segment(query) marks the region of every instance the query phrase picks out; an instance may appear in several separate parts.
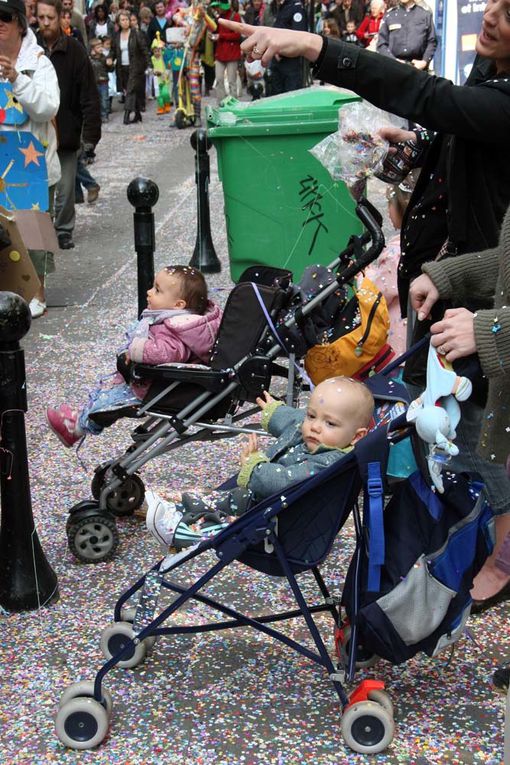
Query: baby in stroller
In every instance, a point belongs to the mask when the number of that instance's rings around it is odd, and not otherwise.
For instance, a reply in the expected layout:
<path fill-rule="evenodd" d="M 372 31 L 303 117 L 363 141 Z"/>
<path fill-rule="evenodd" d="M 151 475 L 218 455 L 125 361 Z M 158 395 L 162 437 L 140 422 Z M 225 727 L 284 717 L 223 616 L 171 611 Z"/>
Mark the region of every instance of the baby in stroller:
<path fill-rule="evenodd" d="M 290 486 L 304 480 L 331 465 L 352 449 L 355 443 L 367 433 L 374 411 L 374 400 L 369 388 L 362 383 L 347 377 L 335 377 L 323 381 L 313 390 L 306 410 L 296 409 L 283 404 L 264 392 L 264 398 L 257 398 L 257 403 L 263 411 L 262 427 L 277 439 L 265 453 L 259 449 L 256 434 L 251 434 L 240 455 L 241 466 L 236 487 L 227 491 L 219 491 L 205 497 L 191 493 L 182 495 L 180 503 L 167 502 L 153 492 L 146 492 L 148 507 L 146 520 L 147 528 L 165 550 L 172 547 L 174 551 L 192 546 L 204 538 L 217 533 L 235 517 L 246 511 L 251 504 L 284 491 Z"/>
<path fill-rule="evenodd" d="M 147 309 L 143 311 L 141 319 L 128 328 L 126 342 L 118 359 L 118 370 L 128 370 L 130 361 L 154 365 L 176 362 L 207 363 L 219 328 L 222 312 L 218 305 L 208 299 L 207 285 L 201 271 L 188 266 L 172 265 L 162 269 L 156 274 L 153 287 L 147 292 Z M 120 371 L 101 379 L 98 385 L 89 395 L 89 402 L 79 411 L 65 403 L 56 408 L 47 408 L 47 419 L 50 429 L 68 449 L 87 434 L 100 434 L 107 423 L 101 424 L 90 415 L 116 411 L 120 416 L 135 413 L 150 386 L 142 381 L 128 383 Z M 114 416 L 107 418 L 109 425 L 118 417 Z"/>

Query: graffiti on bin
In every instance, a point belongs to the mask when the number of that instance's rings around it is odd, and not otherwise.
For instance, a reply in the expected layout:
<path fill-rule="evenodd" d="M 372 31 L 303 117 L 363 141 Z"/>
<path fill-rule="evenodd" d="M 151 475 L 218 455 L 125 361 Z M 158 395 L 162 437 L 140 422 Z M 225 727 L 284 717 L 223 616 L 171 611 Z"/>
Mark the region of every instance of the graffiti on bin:
<path fill-rule="evenodd" d="M 322 208 L 322 201 L 323 195 L 319 190 L 319 181 L 309 175 L 299 181 L 299 196 L 302 207 L 300 208 L 305 212 L 306 217 L 302 224 L 303 228 L 309 227 L 312 232 L 312 238 L 308 250 L 308 256 L 312 255 L 318 239 L 319 233 L 323 230 L 327 235 L 328 229 L 322 219 L 324 218 L 324 212 Z"/>

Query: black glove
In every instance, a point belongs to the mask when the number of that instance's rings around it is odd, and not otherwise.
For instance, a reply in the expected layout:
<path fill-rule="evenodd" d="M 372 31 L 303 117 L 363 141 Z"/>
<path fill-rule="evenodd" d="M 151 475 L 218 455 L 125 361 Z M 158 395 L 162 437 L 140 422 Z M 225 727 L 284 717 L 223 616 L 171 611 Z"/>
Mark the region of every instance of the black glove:
<path fill-rule="evenodd" d="M 96 155 L 94 149 L 95 149 L 94 145 L 90 144 L 85 144 L 82 152 L 83 162 L 86 165 L 90 165 L 95 161 Z"/>

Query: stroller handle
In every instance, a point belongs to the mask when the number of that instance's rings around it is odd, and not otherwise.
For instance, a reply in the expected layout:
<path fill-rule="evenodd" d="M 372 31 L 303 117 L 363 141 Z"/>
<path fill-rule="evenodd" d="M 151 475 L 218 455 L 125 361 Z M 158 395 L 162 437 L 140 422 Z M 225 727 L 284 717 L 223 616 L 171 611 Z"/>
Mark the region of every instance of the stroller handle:
<path fill-rule="evenodd" d="M 371 242 L 370 247 L 358 258 L 348 266 L 337 273 L 336 280 L 336 284 L 342 286 L 348 282 L 377 258 L 382 251 L 385 245 L 385 238 L 381 227 L 382 223 L 382 218 L 379 212 L 367 199 L 362 197 L 357 205 L 355 211 L 357 216 L 363 224 L 366 230 L 359 238 L 361 244 L 367 244 Z"/>

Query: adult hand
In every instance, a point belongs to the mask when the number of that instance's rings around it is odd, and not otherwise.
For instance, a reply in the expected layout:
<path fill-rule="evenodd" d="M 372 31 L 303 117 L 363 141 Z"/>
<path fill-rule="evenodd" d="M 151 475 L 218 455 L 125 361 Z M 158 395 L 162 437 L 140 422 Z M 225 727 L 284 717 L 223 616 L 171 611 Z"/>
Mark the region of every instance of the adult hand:
<path fill-rule="evenodd" d="M 420 70 L 424 70 L 426 69 L 428 65 L 427 61 L 423 60 L 413 59 L 411 63 L 416 68 Z"/>
<path fill-rule="evenodd" d="M 251 455 L 259 450 L 258 443 L 258 439 L 255 433 L 250 434 L 241 451 L 240 461 L 243 466 L 248 460 Z"/>
<path fill-rule="evenodd" d="M 392 126 L 386 126 L 379 129 L 376 133 L 381 137 L 391 143 L 398 143 L 411 140 L 416 142 L 416 135 L 413 131 L 405 130 L 404 129 Z"/>
<path fill-rule="evenodd" d="M 419 321 L 429 318 L 431 309 L 439 298 L 439 293 L 430 277 L 426 274 L 422 274 L 410 283 L 409 295 L 412 307 L 417 313 L 417 317 Z"/>
<path fill-rule="evenodd" d="M 266 391 L 263 392 L 264 398 L 258 397 L 256 398 L 256 402 L 261 409 L 264 410 L 267 406 L 275 401 L 275 399 Z"/>
<path fill-rule="evenodd" d="M 7 56 L 0 55 L 0 78 L 6 79 L 13 84 L 18 75 L 13 63 Z"/>
<path fill-rule="evenodd" d="M 312 62 L 316 61 L 322 49 L 323 41 L 322 37 L 313 33 L 289 30 L 279 28 L 249 25 L 220 18 L 219 23 L 226 28 L 239 34 L 246 38 L 241 44 L 241 49 L 247 56 L 248 61 L 260 60 L 263 66 L 267 66 L 274 57 L 282 57 L 293 58 L 301 56 Z"/>
<path fill-rule="evenodd" d="M 433 324 L 431 328 L 432 337 L 431 342 L 433 346 L 437 348 L 439 353 L 445 357 L 447 361 L 452 362 L 457 359 L 468 356 L 476 352 L 476 344 L 474 328 L 474 314 L 465 308 L 447 309 L 442 320 Z"/>

